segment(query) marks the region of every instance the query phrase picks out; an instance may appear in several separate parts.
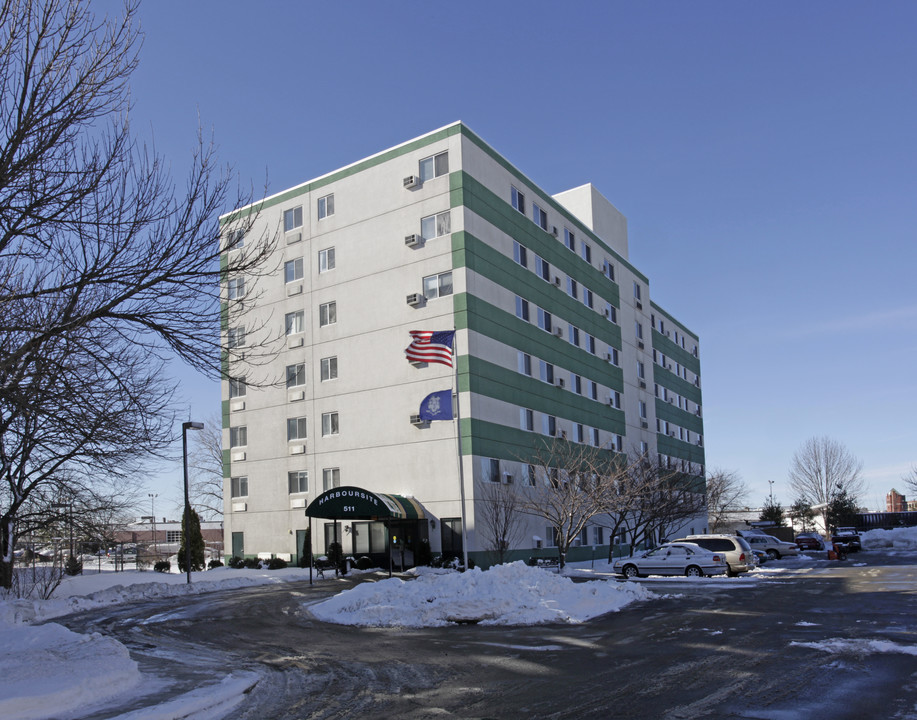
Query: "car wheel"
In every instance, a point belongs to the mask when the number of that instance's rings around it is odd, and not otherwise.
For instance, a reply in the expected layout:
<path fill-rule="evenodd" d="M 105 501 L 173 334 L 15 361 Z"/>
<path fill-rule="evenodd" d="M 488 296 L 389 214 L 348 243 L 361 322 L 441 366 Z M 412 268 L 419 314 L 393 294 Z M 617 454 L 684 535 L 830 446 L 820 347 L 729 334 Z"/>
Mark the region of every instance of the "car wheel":
<path fill-rule="evenodd" d="M 685 575 L 688 577 L 703 577 L 704 574 L 701 568 L 697 566 L 688 566 L 685 571 Z"/>
<path fill-rule="evenodd" d="M 626 578 L 630 579 L 634 578 L 639 577 L 638 567 L 628 564 L 623 569 L 623 573 Z"/>
<path fill-rule="evenodd" d="M 771 560 L 775 560 L 780 559 L 780 555 L 776 550 L 772 549 L 767 549 L 766 553 Z"/>

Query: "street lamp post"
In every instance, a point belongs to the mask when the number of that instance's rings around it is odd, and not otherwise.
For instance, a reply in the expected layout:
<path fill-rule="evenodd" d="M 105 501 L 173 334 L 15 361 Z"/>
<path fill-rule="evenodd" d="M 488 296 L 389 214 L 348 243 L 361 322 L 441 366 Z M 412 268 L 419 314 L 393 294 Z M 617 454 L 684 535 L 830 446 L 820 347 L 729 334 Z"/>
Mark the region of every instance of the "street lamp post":
<path fill-rule="evenodd" d="M 155 499 L 159 494 L 148 493 L 148 495 L 151 499 L 151 524 L 153 548 L 154 552 L 154 556 L 158 561 L 158 548 L 156 536 L 156 526 L 155 503 Z"/>
<path fill-rule="evenodd" d="M 774 501 L 773 490 L 773 486 L 775 481 L 771 478 L 768 482 L 770 483 L 770 500 L 772 506 Z"/>
<path fill-rule="evenodd" d="M 200 430 L 204 429 L 204 424 L 200 422 L 186 421 L 182 425 L 183 461 L 184 493 L 184 518 L 183 522 L 184 530 L 186 574 L 186 583 L 191 584 L 191 560 L 190 537 L 190 510 L 189 488 L 187 454 L 187 430 L 191 429 Z"/>

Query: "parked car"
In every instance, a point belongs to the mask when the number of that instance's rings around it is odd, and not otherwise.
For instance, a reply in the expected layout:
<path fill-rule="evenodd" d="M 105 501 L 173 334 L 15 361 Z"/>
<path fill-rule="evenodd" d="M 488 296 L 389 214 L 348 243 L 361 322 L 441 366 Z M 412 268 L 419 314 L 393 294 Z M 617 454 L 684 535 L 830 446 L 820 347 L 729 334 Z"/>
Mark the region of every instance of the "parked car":
<path fill-rule="evenodd" d="M 824 540 L 818 533 L 812 532 L 800 533 L 796 536 L 796 541 L 797 547 L 801 550 L 815 550 L 819 551 L 825 549 Z"/>
<path fill-rule="evenodd" d="M 692 542 L 674 542 L 661 545 L 654 549 L 632 557 L 620 558 L 613 563 L 613 571 L 628 578 L 650 575 L 683 575 L 691 577 L 701 577 L 709 575 L 725 574 L 728 569 L 724 554 L 709 551 Z"/>
<path fill-rule="evenodd" d="M 754 556 L 756 560 L 756 565 L 760 566 L 765 564 L 769 558 L 766 552 L 756 549 L 753 547 L 751 551 Z"/>
<path fill-rule="evenodd" d="M 852 527 L 838 527 L 832 535 L 832 543 L 844 545 L 847 552 L 856 552 L 861 550 L 861 539 L 856 529 Z"/>
<path fill-rule="evenodd" d="M 728 569 L 727 575 L 733 576 L 749 571 L 755 563 L 751 547 L 745 539 L 734 535 L 718 534 L 709 534 L 707 535 L 690 535 L 676 540 L 675 542 L 682 542 L 695 543 L 712 552 L 725 553 Z"/>
<path fill-rule="evenodd" d="M 748 542 L 752 549 L 760 550 L 764 552 L 772 559 L 779 559 L 788 555 L 798 555 L 799 550 L 796 544 L 782 541 L 775 537 L 768 535 L 747 535 L 744 539 Z"/>

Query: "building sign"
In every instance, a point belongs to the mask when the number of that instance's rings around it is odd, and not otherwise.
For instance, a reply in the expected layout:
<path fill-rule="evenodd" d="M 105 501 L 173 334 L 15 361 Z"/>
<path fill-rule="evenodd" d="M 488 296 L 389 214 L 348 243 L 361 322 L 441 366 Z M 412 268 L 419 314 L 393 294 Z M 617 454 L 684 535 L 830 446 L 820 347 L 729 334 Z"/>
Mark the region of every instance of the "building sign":
<path fill-rule="evenodd" d="M 325 492 L 316 498 L 308 507 L 306 511 L 306 516 L 330 519 L 355 519 L 400 518 L 406 516 L 400 507 L 390 498 L 383 494 L 377 494 L 358 487 L 339 487 Z"/>

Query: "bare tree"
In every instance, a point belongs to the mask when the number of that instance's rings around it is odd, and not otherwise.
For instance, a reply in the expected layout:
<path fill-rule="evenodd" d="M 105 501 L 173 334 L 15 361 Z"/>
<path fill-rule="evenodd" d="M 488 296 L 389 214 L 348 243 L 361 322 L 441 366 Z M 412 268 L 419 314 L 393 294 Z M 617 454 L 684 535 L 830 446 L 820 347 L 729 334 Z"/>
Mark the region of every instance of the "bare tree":
<path fill-rule="evenodd" d="M 518 545 L 522 538 L 523 530 L 520 495 L 515 486 L 520 483 L 506 484 L 499 482 L 485 483 L 480 495 L 480 499 L 476 499 L 476 507 L 475 517 L 480 521 L 479 532 L 483 542 L 484 550 L 488 552 L 494 560 L 493 564 L 501 564 L 505 562 L 508 550 Z"/>
<path fill-rule="evenodd" d="M 182 191 L 178 193 L 163 161 L 138 145 L 129 131 L 128 80 L 137 63 L 136 3 L 127 2 L 122 18 L 98 21 L 87 4 L 76 0 L 3 0 L 0 9 L 0 391 L 0 586 L 10 587 L 17 519 L 31 496 L 58 477 L 78 478 L 89 488 L 102 477 L 129 478 L 148 456 L 164 451 L 176 432 L 171 410 L 172 386 L 164 380 L 162 365 L 171 355 L 214 377 L 221 373 L 220 311 L 225 319 L 245 310 L 255 293 L 220 291 L 230 277 L 253 287 L 274 240 L 271 234 L 242 242 L 255 214 L 239 214 L 222 230 L 218 220 L 220 210 L 245 205 L 250 198 L 230 195 L 231 175 L 218 167 L 214 149 L 201 140 Z"/>
<path fill-rule="evenodd" d="M 816 508 L 820 511 L 827 531 L 829 526 L 829 507 L 834 498 L 843 493 L 849 496 L 855 501 L 863 493 L 862 463 L 839 442 L 823 436 L 811 438 L 794 454 L 789 474 L 791 487 L 797 496 Z"/>
<path fill-rule="evenodd" d="M 706 486 L 706 494 L 708 518 L 708 522 L 711 532 L 720 532 L 728 528 L 745 505 L 748 492 L 748 488 L 737 472 L 718 468 L 713 470 L 707 475 Z"/>
<path fill-rule="evenodd" d="M 564 567 L 568 550 L 581 535 L 588 522 L 601 511 L 602 504 L 600 498 L 605 489 L 603 478 L 607 476 L 606 468 L 611 453 L 592 446 L 570 442 L 562 438 L 556 438 L 550 442 L 537 445 L 529 462 L 536 468 L 535 487 L 525 488 L 520 499 L 520 509 L 523 513 L 543 519 L 553 529 L 560 569 Z"/>
<path fill-rule="evenodd" d="M 199 509 L 204 520 L 221 519 L 223 514 L 223 475 L 222 422 L 220 416 L 214 415 L 205 421 L 203 430 L 192 434 L 191 448 L 189 450 L 189 468 L 191 503 Z"/>
<path fill-rule="evenodd" d="M 911 468 L 909 472 L 902 476 L 902 480 L 908 489 L 913 493 L 917 493 L 917 464 Z"/>

